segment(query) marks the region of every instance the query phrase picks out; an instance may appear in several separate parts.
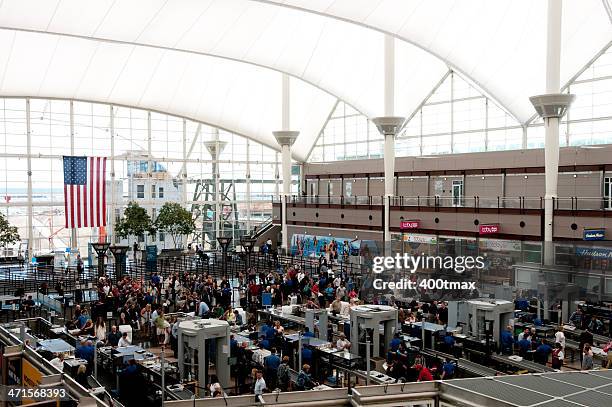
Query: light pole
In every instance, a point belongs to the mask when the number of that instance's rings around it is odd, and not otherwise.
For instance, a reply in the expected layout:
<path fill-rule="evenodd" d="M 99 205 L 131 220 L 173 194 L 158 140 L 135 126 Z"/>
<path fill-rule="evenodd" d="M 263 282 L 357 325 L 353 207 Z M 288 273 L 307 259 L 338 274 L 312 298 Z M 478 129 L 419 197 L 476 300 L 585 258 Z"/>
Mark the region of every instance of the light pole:
<path fill-rule="evenodd" d="M 129 250 L 129 246 L 124 246 L 114 245 L 109 247 L 109 249 L 113 255 L 115 262 L 115 280 L 117 284 L 119 278 L 123 273 L 123 265 L 125 260 L 127 256 L 127 251 Z"/>
<path fill-rule="evenodd" d="M 223 258 L 222 269 L 223 277 L 226 278 L 227 276 L 226 268 L 227 252 L 229 246 L 233 239 L 232 237 L 217 237 L 217 240 L 222 249 L 222 254 Z"/>
<path fill-rule="evenodd" d="M 250 267 L 250 257 L 255 245 L 256 241 L 256 239 L 251 238 L 242 236 L 244 237 L 241 237 L 241 245 L 244 249 L 246 251 L 247 257 L 246 266 L 247 264 L 247 271 Z"/>
<path fill-rule="evenodd" d="M 96 252 L 97 256 L 98 264 L 98 277 L 100 277 L 104 276 L 105 272 L 104 267 L 104 258 L 106 253 L 110 246 L 110 244 L 108 243 L 91 243 L 92 248 Z"/>

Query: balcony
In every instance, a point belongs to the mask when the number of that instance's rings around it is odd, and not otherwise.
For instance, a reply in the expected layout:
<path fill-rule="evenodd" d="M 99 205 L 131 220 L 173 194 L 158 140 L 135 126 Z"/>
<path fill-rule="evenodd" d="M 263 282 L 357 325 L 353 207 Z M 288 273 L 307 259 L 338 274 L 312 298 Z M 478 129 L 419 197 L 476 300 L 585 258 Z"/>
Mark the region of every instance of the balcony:
<path fill-rule="evenodd" d="M 544 197 L 483 197 L 475 196 L 471 197 L 429 196 L 392 196 L 390 203 L 390 207 L 401 208 L 411 207 L 418 208 L 456 208 L 491 209 L 544 210 Z M 288 201 L 290 205 L 299 207 L 304 205 L 326 207 L 383 206 L 385 196 L 303 196 L 291 195 Z M 612 202 L 611 198 L 591 197 L 559 197 L 554 199 L 554 211 L 607 211 L 612 209 Z M 280 204 L 280 197 L 276 196 L 272 198 L 273 204 Z"/>

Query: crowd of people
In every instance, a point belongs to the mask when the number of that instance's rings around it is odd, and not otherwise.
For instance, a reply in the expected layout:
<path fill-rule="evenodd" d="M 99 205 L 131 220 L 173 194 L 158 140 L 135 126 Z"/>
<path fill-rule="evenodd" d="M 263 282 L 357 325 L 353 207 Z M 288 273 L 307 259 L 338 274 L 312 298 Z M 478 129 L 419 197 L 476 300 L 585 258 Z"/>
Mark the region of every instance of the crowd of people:
<path fill-rule="evenodd" d="M 238 386 L 250 386 L 251 392 L 257 395 L 276 389 L 312 389 L 320 383 L 312 373 L 314 361 L 312 349 L 304 347 L 301 355 L 302 363 L 293 384 L 289 377 L 290 356 L 284 340 L 285 330 L 280 321 L 270 321 L 257 329 L 256 319 L 257 311 L 268 305 L 276 307 L 289 304 L 300 304 L 307 308 L 329 308 L 332 313 L 348 315 L 350 308 L 359 304 L 359 282 L 355 276 L 345 272 L 343 268 L 335 268 L 334 248 L 330 247 L 318 260 L 318 272 L 311 276 L 297 265 L 283 265 L 275 263 L 264 271 L 248 268 L 230 280 L 192 272 L 174 272 L 163 276 L 154 272 L 145 279 L 136 279 L 126 275 L 114 283 L 106 276 L 100 277 L 97 284 L 98 298 L 89 311 L 76 306 L 74 317 L 68 324 L 69 328 L 77 330 L 79 334 L 93 337 L 99 343 L 111 346 L 129 346 L 131 342 L 121 326 L 130 326 L 136 338 L 151 345 L 169 346 L 177 353 L 177 319 L 166 314 L 178 312 L 192 313 L 203 318 L 217 318 L 250 331 L 257 331 L 256 347 L 270 352 L 250 375 L 243 367 L 253 365 L 244 346 L 239 346 L 232 336 L 230 343 L 231 355 L 237 362 L 232 370 Z M 534 361 L 545 364 L 550 359 L 553 367 L 562 368 L 566 353 L 562 327 L 556 334 L 554 347 L 538 339 L 532 330 L 526 330 L 515 337 L 512 327 L 501 334 L 500 351 L 505 354 L 533 355 Z M 432 370 L 422 358 L 408 364 L 401 356 L 408 349 L 397 333 L 390 344 L 387 373 L 400 382 L 413 375 L 419 381 L 454 378 L 457 364 L 452 360 L 447 360 Z M 410 324 L 421 321 L 432 322 L 446 326 L 449 318 L 447 304 L 443 301 L 412 302 L 405 304 L 395 303 L 392 297 L 384 302 L 397 307 L 399 324 Z M 570 319 L 584 329 L 579 351 L 583 370 L 593 367 L 592 333 L 601 331 L 603 324 L 595 317 L 587 318 L 579 310 Z M 448 354 L 453 354 L 455 339 L 452 333 L 446 333 L 438 343 Z M 332 343 L 338 350 L 348 350 L 352 345 L 342 333 L 338 333 Z M 78 345 L 79 356 L 87 360 L 92 357 L 91 347 L 96 345 L 88 341 Z M 216 385 L 210 395 L 220 396 L 225 393 Z M 612 353 L 612 342 L 604 351 Z M 303 336 L 315 336 L 306 329 Z M 241 310 L 233 309 L 238 302 Z M 114 315 L 112 320 L 107 320 L 107 315 Z M 612 367 L 612 357 L 607 363 Z"/>

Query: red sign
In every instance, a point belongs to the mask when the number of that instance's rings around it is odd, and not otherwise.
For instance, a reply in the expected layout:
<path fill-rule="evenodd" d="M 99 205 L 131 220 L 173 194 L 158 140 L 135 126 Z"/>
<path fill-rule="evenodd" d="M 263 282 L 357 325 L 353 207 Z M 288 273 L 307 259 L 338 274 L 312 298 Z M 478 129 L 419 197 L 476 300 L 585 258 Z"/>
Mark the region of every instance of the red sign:
<path fill-rule="evenodd" d="M 500 226 L 497 224 L 486 224 L 484 225 L 480 225 L 479 228 L 479 235 L 495 234 L 500 232 Z"/>
<path fill-rule="evenodd" d="M 401 229 L 416 229 L 420 227 L 420 221 L 418 220 L 410 220 L 406 221 L 401 221 L 400 226 Z"/>

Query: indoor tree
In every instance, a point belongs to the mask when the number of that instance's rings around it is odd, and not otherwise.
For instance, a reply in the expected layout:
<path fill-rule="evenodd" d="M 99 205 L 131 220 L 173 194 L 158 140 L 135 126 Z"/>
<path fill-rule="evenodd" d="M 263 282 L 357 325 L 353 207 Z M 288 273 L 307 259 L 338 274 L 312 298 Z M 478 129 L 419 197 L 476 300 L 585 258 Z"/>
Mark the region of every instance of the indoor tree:
<path fill-rule="evenodd" d="M 7 246 L 19 241 L 20 237 L 18 233 L 18 228 L 15 226 L 11 226 L 5 216 L 0 212 L 0 248 L 4 248 Z"/>
<path fill-rule="evenodd" d="M 118 221 L 115 227 L 117 235 L 123 238 L 127 238 L 130 236 L 153 235 L 157 232 L 155 226 L 147 211 L 135 202 L 130 202 L 124 211 L 123 217 Z"/>
<path fill-rule="evenodd" d="M 190 212 L 184 208 L 179 203 L 173 202 L 166 202 L 160 210 L 155 222 L 156 228 L 171 235 L 173 240 L 174 246 L 176 248 L 181 236 L 187 236 L 191 234 L 195 231 L 195 223 Z"/>

